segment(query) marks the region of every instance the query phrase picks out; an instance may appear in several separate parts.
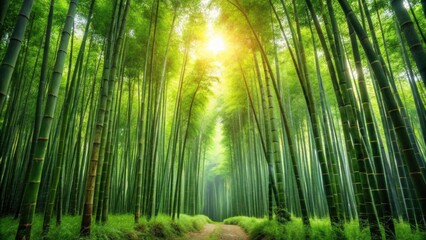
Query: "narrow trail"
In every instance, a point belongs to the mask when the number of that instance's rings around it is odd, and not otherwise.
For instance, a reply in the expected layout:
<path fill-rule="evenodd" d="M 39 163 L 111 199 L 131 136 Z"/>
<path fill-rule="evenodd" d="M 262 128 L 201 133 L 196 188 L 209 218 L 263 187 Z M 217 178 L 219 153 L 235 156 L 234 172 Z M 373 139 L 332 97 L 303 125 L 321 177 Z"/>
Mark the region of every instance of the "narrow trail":
<path fill-rule="evenodd" d="M 203 229 L 198 232 L 194 233 L 190 233 L 182 239 L 201 240 L 211 240 L 215 239 L 220 240 L 248 240 L 249 238 L 247 234 L 243 231 L 241 227 L 235 225 L 213 224 L 206 224 L 203 228 Z"/>
<path fill-rule="evenodd" d="M 247 234 L 243 231 L 241 227 L 234 225 L 219 225 L 221 228 L 221 230 L 217 239 L 226 240 L 236 239 L 237 240 L 248 240 L 249 238 Z"/>

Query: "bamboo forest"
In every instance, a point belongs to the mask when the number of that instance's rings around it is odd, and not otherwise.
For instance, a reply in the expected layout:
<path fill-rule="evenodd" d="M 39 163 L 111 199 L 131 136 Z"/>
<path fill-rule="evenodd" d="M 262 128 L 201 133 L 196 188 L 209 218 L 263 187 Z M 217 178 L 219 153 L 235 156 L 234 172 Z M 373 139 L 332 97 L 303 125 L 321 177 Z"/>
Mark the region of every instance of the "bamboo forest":
<path fill-rule="evenodd" d="M 148 239 L 249 240 L 299 239 L 426 240 L 426 0 L 4 0 L 0 1 L 0 240 L 59 239 Z"/>

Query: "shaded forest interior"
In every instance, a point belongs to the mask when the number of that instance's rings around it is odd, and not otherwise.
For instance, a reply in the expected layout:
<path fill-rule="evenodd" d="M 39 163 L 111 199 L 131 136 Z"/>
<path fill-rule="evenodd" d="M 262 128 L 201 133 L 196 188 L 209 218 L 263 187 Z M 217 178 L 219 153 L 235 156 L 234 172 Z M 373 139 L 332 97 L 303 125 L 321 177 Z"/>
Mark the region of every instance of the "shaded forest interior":
<path fill-rule="evenodd" d="M 241 225 L 252 237 L 260 231 L 266 237 L 271 226 L 281 229 L 296 223 L 301 229 L 295 236 L 301 239 L 317 239 L 322 228 L 331 230 L 325 238 L 347 239 L 352 225 L 367 239 L 426 238 L 426 0 L 182 0 L 0 0 L 0 202 L 0 238 L 10 238 L 6 231 L 13 226 L 13 236 L 19 239 L 39 238 L 55 238 L 52 232 L 66 217 L 79 216 L 65 222 L 79 221 L 75 236 L 91 236 L 93 227 L 108 223 L 110 217 L 119 223 L 121 215 L 132 215 L 131 225 L 167 219 L 177 232 L 199 230 L 208 220 L 204 215 L 215 221 Z M 282 239 L 290 239 L 290 231 L 274 233 Z"/>

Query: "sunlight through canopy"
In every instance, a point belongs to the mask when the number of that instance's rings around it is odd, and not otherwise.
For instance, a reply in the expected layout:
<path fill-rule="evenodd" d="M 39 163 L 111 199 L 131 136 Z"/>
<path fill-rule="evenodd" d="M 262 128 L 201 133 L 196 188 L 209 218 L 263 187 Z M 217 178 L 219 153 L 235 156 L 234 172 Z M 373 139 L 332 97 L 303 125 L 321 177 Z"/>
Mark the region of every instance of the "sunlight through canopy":
<path fill-rule="evenodd" d="M 213 35 L 215 36 L 210 37 L 207 43 L 207 50 L 215 55 L 222 52 L 226 49 L 226 46 L 222 36 L 218 35 Z"/>
<path fill-rule="evenodd" d="M 319 239 L 426 240 L 426 0 L 65 0 L 0 0 L 0 239 L 211 239 Z"/>

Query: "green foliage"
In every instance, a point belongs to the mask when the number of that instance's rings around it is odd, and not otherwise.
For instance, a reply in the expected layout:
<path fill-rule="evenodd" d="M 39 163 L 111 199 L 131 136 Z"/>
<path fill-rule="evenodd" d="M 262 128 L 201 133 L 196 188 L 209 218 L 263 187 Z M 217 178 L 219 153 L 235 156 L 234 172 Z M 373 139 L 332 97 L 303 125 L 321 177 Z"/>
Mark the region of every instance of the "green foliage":
<path fill-rule="evenodd" d="M 265 218 L 261 219 L 242 216 L 237 217 L 232 217 L 224 220 L 225 224 L 239 225 L 250 235 L 250 239 L 274 239 L 278 240 L 291 239 L 305 239 L 305 233 L 301 218 L 292 217 L 292 221 L 282 225 L 275 220 L 270 221 Z M 315 218 L 310 220 L 311 222 L 311 239 L 334 239 L 334 234 L 331 227 L 329 219 L 321 219 Z M 360 231 L 358 221 L 352 221 L 345 224 L 344 234 L 348 240 L 354 239 L 365 240 L 370 239 L 370 234 L 367 228 Z M 407 223 L 402 222 L 396 224 L 396 239 L 418 240 L 425 239 L 426 233 L 417 231 L 413 232 Z"/>
<path fill-rule="evenodd" d="M 18 223 L 17 219 L 15 219 L 12 217 L 4 217 L 0 218 L 0 239 L 14 239 L 16 231 L 16 227 Z M 37 221 L 35 221 L 33 228 L 38 229 L 42 228 L 40 223 L 41 223 L 40 219 Z M 38 228 L 37 226 L 38 224 Z"/>
<path fill-rule="evenodd" d="M 370 239 L 370 235 L 368 229 L 363 229 L 361 232 L 359 228 L 359 223 L 355 221 L 351 221 L 351 222 L 345 224 L 345 228 L 344 226 L 345 231 L 345 235 L 350 239 Z"/>
<path fill-rule="evenodd" d="M 138 224 L 134 225 L 134 216 L 129 214 L 127 215 L 110 215 L 108 223 L 101 225 L 97 224 L 93 226 L 92 235 L 90 239 L 165 239 L 175 239 L 184 235 L 189 232 L 198 232 L 207 223 L 212 222 L 209 218 L 203 215 L 191 216 L 185 215 L 181 215 L 180 219 L 173 221 L 170 216 L 160 215 L 148 222 L 145 218 L 141 218 Z M 88 239 L 86 238 L 79 238 L 80 222 L 80 217 L 70 216 L 64 216 L 61 226 L 52 226 L 48 236 L 49 239 Z M 18 220 L 11 217 L 0 218 L 0 239 L 5 240 L 14 239 Z M 41 235 L 42 215 L 36 215 L 32 232 L 32 239 L 41 239 Z"/>
<path fill-rule="evenodd" d="M 368 155 L 375 154 L 368 142 L 371 134 L 364 131 L 369 124 L 361 103 L 362 95 L 346 20 L 338 1 L 330 1 L 335 9 L 339 39 L 325 31 L 332 17 L 324 1 L 312 1 L 329 46 L 341 42 L 344 54 L 340 57 L 347 64 L 353 91 L 347 91 L 354 107 L 340 112 L 326 59 L 315 29 L 311 33 L 312 15 L 307 14 L 305 1 L 259 0 L 189 1 L 170 0 L 156 1 L 132 0 L 119 50 L 114 58 L 117 62 L 115 73 L 116 86 L 109 96 L 111 107 L 108 111 L 109 127 L 102 144 L 111 141 L 99 158 L 98 172 L 105 158 L 111 163 L 110 186 L 95 191 L 109 190 L 111 214 L 129 213 L 133 208 L 137 178 L 141 179 L 141 207 L 148 209 L 154 204 L 155 213 L 204 213 L 216 220 L 235 215 L 264 216 L 268 211 L 268 171 L 264 152 L 268 152 L 266 137 L 266 124 L 272 116 L 276 117 L 279 148 L 283 171 L 277 170 L 276 182 L 283 180 L 284 187 L 278 192 L 286 196 L 286 209 L 275 209 L 275 221 L 245 217 L 227 218 L 226 223 L 240 225 L 256 239 L 300 239 L 304 237 L 303 223 L 297 217 L 290 220 L 291 214 L 300 215 L 300 201 L 295 182 L 295 172 L 290 163 L 290 144 L 294 145 L 304 195 L 310 216 L 327 216 L 327 206 L 320 166 L 336 167 L 333 178 L 334 187 L 341 188 L 340 209 L 345 216 L 357 216 L 356 186 L 350 151 L 354 138 L 342 131 L 348 122 L 343 117 L 345 112 L 358 114 L 352 125 L 360 128 L 351 134 L 362 133 Z M 48 162 L 40 174 L 39 203 L 43 202 L 52 182 L 59 142 L 58 133 L 63 124 L 68 128 L 65 140 L 64 171 L 61 181 L 61 212 L 81 213 L 88 166 L 97 121 L 99 100 L 102 92 L 104 61 L 114 57 L 106 55 L 109 34 L 116 2 L 123 5 L 126 1 L 96 0 L 83 60 L 77 61 L 91 0 L 80 0 L 70 41 L 64 61 L 63 77 L 60 83 L 55 116 L 63 116 L 60 112 L 69 107 L 73 115 L 62 121 L 60 117 L 52 119 L 52 132 L 46 153 Z M 50 0 L 37 0 L 34 4 L 7 97 L 8 105 L 0 110 L 0 214 L 13 214 L 19 209 L 28 169 L 40 72 L 48 10 Z M 413 139 L 419 142 L 420 155 L 424 160 L 426 132 L 418 126 L 423 114 L 415 107 L 419 100 L 426 100 L 424 88 L 418 80 L 418 69 L 413 69 L 413 79 L 407 77 L 409 64 L 415 66 L 412 56 L 405 62 L 401 51 L 405 45 L 405 38 L 399 41 L 394 15 L 388 0 L 366 1 L 367 6 L 361 9 L 350 1 L 356 16 L 362 21 L 369 38 L 372 32 L 376 32 L 378 42 L 375 51 L 381 50 L 387 70 L 396 79 L 392 95 L 401 95 L 401 105 L 407 113 L 403 120 L 412 124 Z M 370 71 L 365 52 L 361 51 L 361 63 L 374 120 L 373 132 L 377 132 L 383 163 L 390 163 L 385 172 L 396 213 L 405 220 L 414 219 L 410 210 L 420 207 L 410 203 L 414 192 L 410 192 L 408 173 L 403 162 L 399 162 L 400 147 L 393 145 L 392 125 L 388 122 L 383 100 L 374 85 L 374 73 Z M 131 215 L 113 215 L 107 224 L 94 226 L 92 239 L 139 239 L 178 238 L 187 232 L 200 230 L 209 219 L 201 216 L 191 217 L 183 215 L 176 222 L 161 214 L 149 221 L 143 217 L 136 226 Z M 50 83 L 59 43 L 70 0 L 56 1 L 47 66 Z M 296 67 L 291 63 L 291 49 L 297 58 L 306 58 L 298 64 L 310 82 L 320 135 L 316 138 Z M 0 57 L 4 57 L 22 0 L 11 0 L 4 25 L 0 28 Z M 64 216 L 62 226 L 53 226 L 49 234 L 50 239 L 77 239 L 81 217 Z M 332 239 L 335 235 L 328 220 L 311 218 L 312 226 L 310 234 L 312 239 Z M 278 86 L 278 95 L 267 96 L 271 112 L 263 108 L 259 82 L 265 82 L 268 70 Z M 12 239 L 16 230 L 17 220 L 6 216 L 0 220 L 0 239 Z M 358 222 L 345 223 L 344 234 L 350 239 L 370 239 L 368 228 L 360 231 Z M 424 234 L 414 233 L 406 223 L 396 225 L 398 239 L 426 239 Z M 78 73 L 80 63 L 82 68 L 78 90 L 71 101 L 64 103 L 73 75 Z M 222 52 L 214 54 L 205 46 L 214 35 L 221 35 L 226 46 Z M 426 29 L 426 22 L 420 0 L 409 1 L 419 22 L 418 30 Z M 323 165 L 318 162 L 316 145 L 323 149 L 330 161 Z M 33 228 L 33 236 L 39 239 L 42 219 L 37 214 Z M 294 141 L 289 141 L 283 123 L 284 115 L 288 118 Z M 182 209 L 169 209 L 173 199 L 182 200 Z M 366 10 L 370 11 L 374 30 L 366 25 Z M 272 64 L 270 71 L 262 61 L 260 47 L 265 51 L 264 61 Z M 375 200 L 375 214 L 380 214 L 381 203 Z M 418 86 L 420 97 L 413 96 L 413 86 Z M 371 181 L 378 166 L 374 163 L 372 167 Z M 278 103 L 282 104 L 285 114 L 279 112 Z M 272 5 L 276 9 L 278 17 L 273 16 Z M 290 26 L 301 32 L 292 34 Z M 337 65 L 339 56 L 330 60 Z M 335 92 L 344 92 L 344 85 Z M 140 177 L 137 168 L 144 169 Z M 182 93 L 177 97 L 181 82 Z M 37 210 L 43 211 L 43 206 L 37 206 Z M 314 139 L 321 139 L 321 146 Z"/>
<path fill-rule="evenodd" d="M 332 228 L 330 226 L 331 223 L 330 223 L 329 219 L 321 219 L 315 218 L 310 220 L 311 222 L 311 235 L 312 239 L 328 239 L 332 238 L 333 234 Z M 299 220 L 298 217 L 297 220 Z"/>
<path fill-rule="evenodd" d="M 224 220 L 224 224 L 237 225 L 241 226 L 245 231 L 250 233 L 253 229 L 253 228 L 261 223 L 265 222 L 265 219 L 254 218 L 243 216 L 237 216 L 235 217 L 231 217 Z"/>
<path fill-rule="evenodd" d="M 411 229 L 409 224 L 408 223 L 400 222 L 395 225 L 396 231 L 396 239 L 403 240 L 419 240 L 426 239 L 426 232 L 413 232 Z"/>
<path fill-rule="evenodd" d="M 205 216 L 201 215 L 196 215 L 198 216 L 193 217 L 186 215 L 181 215 L 179 219 L 174 222 L 169 216 L 163 215 L 159 215 L 148 223 L 148 233 L 149 233 L 148 237 L 152 236 L 157 238 L 174 239 L 182 236 L 186 233 L 199 231 L 207 223 L 212 221 Z"/>
<path fill-rule="evenodd" d="M 291 216 L 287 209 L 283 208 L 275 207 L 274 211 L 277 217 L 277 221 L 282 224 L 283 224 L 291 220 Z"/>

